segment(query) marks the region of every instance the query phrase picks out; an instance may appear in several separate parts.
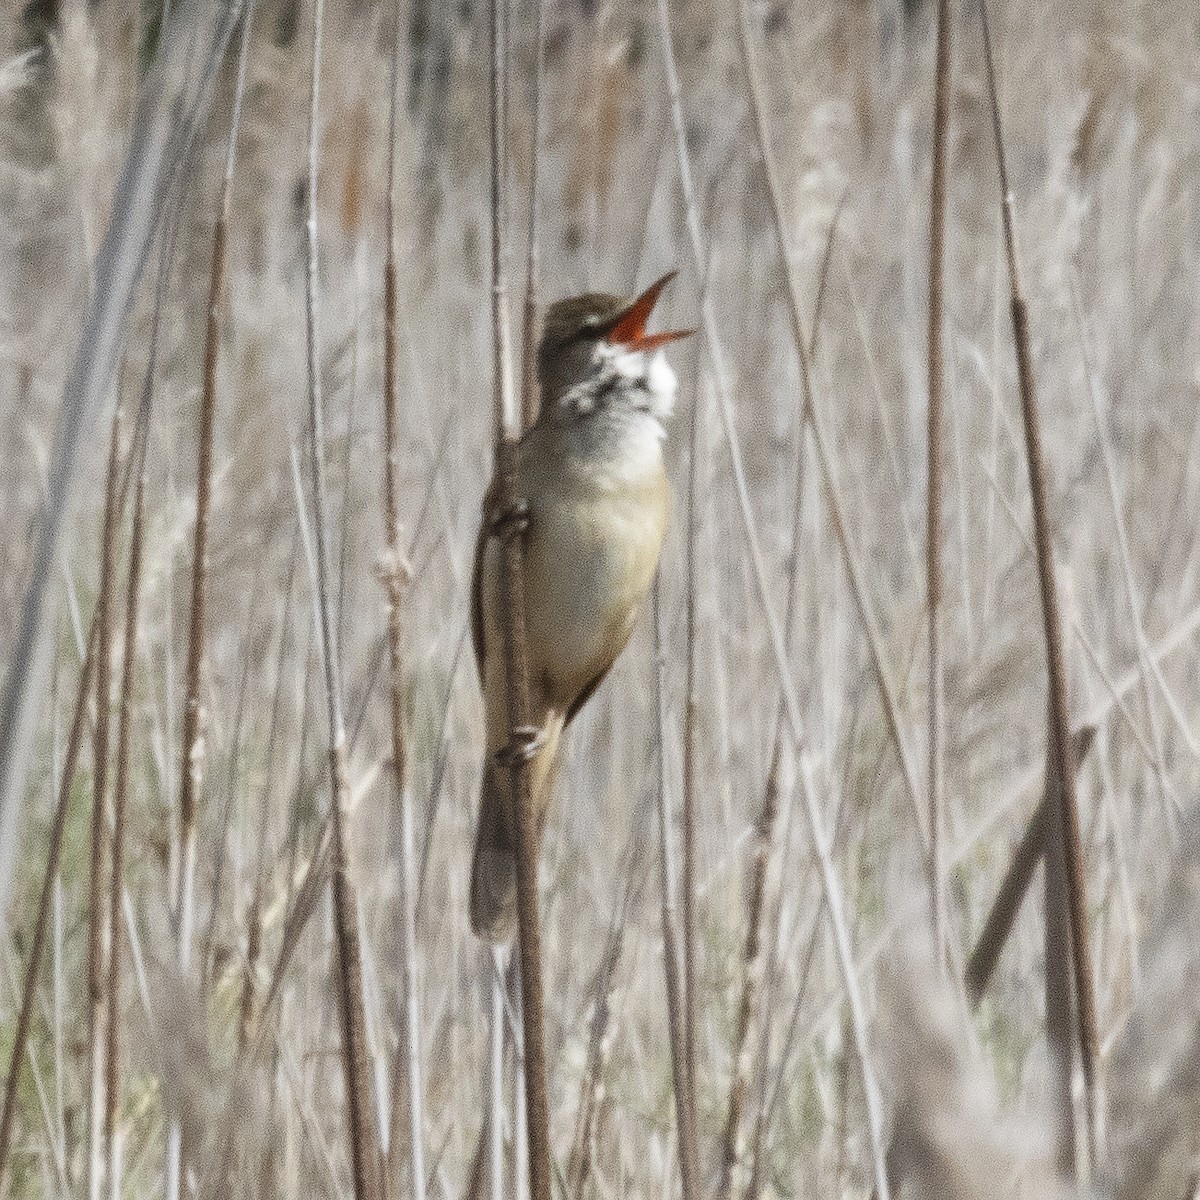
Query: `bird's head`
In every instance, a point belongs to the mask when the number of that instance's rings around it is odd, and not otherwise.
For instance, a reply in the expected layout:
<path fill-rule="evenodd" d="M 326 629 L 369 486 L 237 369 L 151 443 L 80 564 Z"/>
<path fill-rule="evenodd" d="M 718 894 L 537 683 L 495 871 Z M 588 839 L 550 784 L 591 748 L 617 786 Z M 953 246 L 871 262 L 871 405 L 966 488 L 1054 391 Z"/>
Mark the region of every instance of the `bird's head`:
<path fill-rule="evenodd" d="M 591 293 L 558 301 L 547 309 L 538 352 L 538 366 L 542 412 L 550 419 L 585 415 L 612 406 L 646 410 L 657 418 L 670 414 L 676 387 L 675 375 L 660 351 L 663 346 L 689 335 L 691 330 L 648 333 L 645 328 L 661 293 L 676 273 L 671 271 L 633 298 Z"/>

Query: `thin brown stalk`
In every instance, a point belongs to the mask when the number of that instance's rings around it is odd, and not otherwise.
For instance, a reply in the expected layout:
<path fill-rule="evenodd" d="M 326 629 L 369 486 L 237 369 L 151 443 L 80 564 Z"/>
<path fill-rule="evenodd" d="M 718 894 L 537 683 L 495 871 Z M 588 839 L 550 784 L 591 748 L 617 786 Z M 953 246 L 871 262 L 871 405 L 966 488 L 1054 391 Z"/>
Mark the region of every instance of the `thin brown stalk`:
<path fill-rule="evenodd" d="M 185 973 L 190 964 L 194 909 L 196 813 L 203 781 L 205 751 L 201 686 L 204 662 L 214 441 L 217 404 L 217 372 L 221 335 L 221 318 L 226 292 L 228 232 L 237 140 L 245 86 L 247 53 L 255 0 L 247 0 L 242 25 L 234 99 L 212 244 L 197 444 L 196 511 L 193 535 L 190 607 L 182 730 L 182 761 L 180 770 L 178 892 L 174 898 L 179 964 Z"/>
<path fill-rule="evenodd" d="M 653 605 L 655 692 L 657 713 L 658 773 L 657 796 L 660 842 L 659 864 L 662 936 L 668 1025 L 678 1132 L 678 1153 L 683 1200 L 696 1200 L 700 1197 L 698 1158 L 693 1109 L 689 1101 L 684 1028 L 685 1019 L 676 925 L 677 909 L 671 811 L 667 782 L 667 749 L 665 683 L 665 665 L 659 583 L 656 577 L 652 595 Z"/>
<path fill-rule="evenodd" d="M 510 738 L 515 746 L 530 728 L 530 712 L 522 542 L 517 521 L 514 435 L 520 419 L 511 381 L 511 355 L 503 245 L 503 186 L 506 139 L 504 96 L 506 49 L 504 42 L 506 0 L 491 0 L 489 96 L 490 126 L 490 253 L 494 440 L 500 516 L 508 517 L 501 541 L 502 627 Z M 530 787 L 529 762 L 523 755 L 512 755 L 512 787 L 516 820 L 517 893 L 530 1180 L 531 1200 L 550 1200 L 549 1116 L 546 1084 L 540 931 L 537 886 L 537 834 Z"/>
<path fill-rule="evenodd" d="M 683 1057 L 684 1097 L 693 1131 L 696 1125 L 697 1086 L 696 1067 L 697 984 L 696 978 L 696 748 L 698 714 L 697 679 L 698 654 L 697 627 L 697 582 L 699 485 L 699 470 L 705 426 L 703 421 L 705 393 L 698 387 L 694 392 L 689 430 L 689 440 L 685 591 L 685 657 L 682 792 L 682 917 L 683 1001 Z"/>
<path fill-rule="evenodd" d="M 3 1182 L 8 1159 L 19 1084 L 32 1017 L 38 977 L 44 948 L 72 788 L 82 745 L 96 661 L 99 623 L 94 613 L 78 686 L 70 732 L 59 784 L 57 803 L 52 821 L 45 872 L 21 994 L 21 998 L 5 1084 L 3 1110 L 0 1114 L 0 1187 Z"/>
<path fill-rule="evenodd" d="M 186 969 L 190 953 L 195 865 L 196 809 L 203 781 L 205 749 L 202 725 L 201 678 L 204 663 L 209 531 L 212 494 L 212 457 L 217 402 L 216 373 L 220 335 L 220 310 L 224 299 L 229 206 L 229 180 L 221 188 L 221 201 L 213 238 L 197 448 L 196 511 L 193 535 L 190 607 L 182 732 L 182 755 L 179 796 L 179 854 L 175 911 L 180 965 Z"/>
<path fill-rule="evenodd" d="M 1079 1050 L 1085 1089 L 1088 1147 L 1094 1163 L 1096 1150 L 1095 1130 L 1099 1119 L 1097 1082 L 1098 1038 L 1086 904 L 1086 885 L 1075 776 L 1074 746 L 1070 731 L 1065 659 L 1050 522 L 1046 472 L 1028 330 L 1028 314 L 1021 283 L 1015 235 L 1014 201 L 1008 178 L 986 1 L 980 5 L 989 98 L 994 132 L 1001 197 L 1002 220 L 1010 286 L 1010 305 L 1032 506 L 1049 680 L 1049 737 L 1056 775 L 1061 787 L 1055 825 L 1060 831 L 1065 877 Z"/>
<path fill-rule="evenodd" d="M 397 330 L 396 320 L 398 281 L 396 234 L 397 187 L 396 154 L 401 15 L 398 3 L 391 67 L 386 215 L 386 251 L 384 277 L 384 494 L 383 498 L 386 556 L 381 575 L 387 596 L 387 629 L 390 675 L 390 713 L 394 794 L 399 812 L 400 831 L 399 874 L 400 1040 L 395 1063 L 397 1079 L 402 1065 L 406 1072 L 410 1193 L 415 1200 L 425 1200 L 425 1173 L 419 1001 L 417 986 L 417 950 L 414 920 L 414 845 L 412 793 L 407 780 L 403 660 L 403 593 L 405 574 L 396 472 L 398 467 Z M 395 1138 L 390 1148 L 393 1157 L 399 1140 Z"/>
<path fill-rule="evenodd" d="M 197 810 L 203 786 L 206 749 L 201 691 L 204 664 L 214 441 L 217 404 L 217 371 L 221 337 L 221 315 L 225 301 L 230 203 L 254 0 L 249 0 L 243 17 L 234 100 L 212 244 L 197 445 L 196 496 L 184 704 L 182 720 L 178 834 L 172 903 L 175 924 L 177 964 L 183 977 L 190 971 L 195 917 L 195 895 Z M 177 1200 L 181 1190 L 182 1140 L 178 1118 L 172 1118 L 167 1133 L 165 1193 L 168 1200 Z M 200 987 L 205 987 L 206 963 L 202 963 Z"/>
<path fill-rule="evenodd" d="M 529 1200 L 528 1126 L 524 1075 L 521 1069 L 521 1060 L 523 1053 L 522 1038 L 514 1031 L 508 1049 L 513 1063 L 512 1078 L 512 1109 L 513 1115 L 511 1135 L 512 1150 L 507 1195 L 516 1200 Z M 507 991 L 514 1014 L 514 1026 L 521 1025 L 519 989 L 510 985 Z M 512 984 L 519 982 L 513 979 Z"/>
<path fill-rule="evenodd" d="M 122 677 L 118 713 L 116 770 L 114 782 L 112 848 L 109 900 L 106 1011 L 104 1113 L 104 1165 L 111 1186 L 117 1186 L 113 1173 L 117 1107 L 118 1103 L 121 1008 L 122 900 L 124 889 L 124 859 L 126 815 L 128 803 L 130 744 L 138 630 L 145 515 L 146 456 L 149 437 L 147 403 L 143 403 L 143 417 L 139 419 L 140 446 L 136 449 L 137 469 L 124 624 Z M 146 378 L 148 390 L 153 372 L 153 363 Z"/>
<path fill-rule="evenodd" d="M 87 1174 L 89 1198 L 99 1200 L 101 1184 L 101 1166 L 103 1094 L 103 1038 L 101 1034 L 103 979 L 105 968 L 105 885 L 106 813 L 111 693 L 113 581 L 118 501 L 121 401 L 118 393 L 111 424 L 101 541 L 100 573 L 96 614 L 96 716 L 93 734 L 93 779 L 90 833 L 89 904 L 87 978 L 88 1045 L 90 1049 L 89 1080 Z"/>
<path fill-rule="evenodd" d="M 1052 750 L 1048 756 L 1050 773 L 1047 791 L 1051 806 L 1045 828 L 1044 857 L 1044 984 L 1046 1030 L 1054 1066 L 1058 1118 L 1056 1132 L 1058 1170 L 1066 1177 L 1077 1176 L 1076 1118 L 1072 1084 L 1073 1068 L 1073 1011 L 1069 901 L 1066 861 L 1063 837 L 1054 835 L 1061 826 L 1062 782 L 1057 775 L 1058 757 Z"/>
<path fill-rule="evenodd" d="M 988 986 L 1033 878 L 1037 865 L 1043 858 L 1050 815 L 1057 802 L 1051 793 L 1056 781 L 1048 762 L 1045 788 L 1041 799 L 1016 849 L 968 962 L 964 981 L 971 1007 L 978 1007 Z M 1081 764 L 1094 740 L 1097 726 L 1088 725 L 1075 734 L 1075 762 Z"/>
<path fill-rule="evenodd" d="M 522 330 L 522 376 L 521 399 L 523 428 L 528 429 L 536 421 L 540 400 L 537 373 L 537 357 L 540 269 L 540 225 L 539 221 L 542 108 L 541 104 L 545 65 L 545 46 L 544 27 L 548 0 L 536 0 L 536 22 L 534 30 L 535 57 L 532 105 L 532 127 L 530 137 L 530 180 L 527 211 L 527 247 Z"/>
<path fill-rule="evenodd" d="M 338 649 L 335 638 L 330 593 L 330 563 L 327 534 L 329 509 L 324 459 L 325 441 L 319 358 L 318 259 L 317 216 L 319 86 L 325 0 L 314 0 L 307 144 L 307 267 L 305 275 L 305 306 L 311 479 L 314 509 L 313 522 L 319 648 L 323 666 L 328 719 L 328 746 L 331 793 L 333 867 L 332 885 L 335 933 L 337 993 L 348 1118 L 349 1156 L 356 1200 L 375 1200 L 379 1196 L 378 1159 L 371 1107 L 356 893 L 350 871 L 347 836 L 349 797 L 346 738 Z"/>
<path fill-rule="evenodd" d="M 935 959 L 944 969 L 947 940 L 943 846 L 945 829 L 944 760 L 945 717 L 944 708 L 944 653 L 942 640 L 943 570 L 943 463 L 943 417 L 945 400 L 944 329 L 944 259 L 947 198 L 947 150 L 951 69 L 951 27 L 948 0 L 939 0 L 937 12 L 937 40 L 930 206 L 929 277 L 927 344 L 928 372 L 926 582 L 929 652 L 928 657 L 928 799 Z"/>
<path fill-rule="evenodd" d="M 503 1127 L 504 1099 L 503 1079 L 504 1075 L 504 974 L 501 952 L 492 949 L 488 956 L 491 969 L 489 1048 L 486 1078 L 488 1102 L 485 1127 L 488 1171 L 488 1200 L 505 1200 Z M 484 1140 L 481 1133 L 481 1148 Z"/>
<path fill-rule="evenodd" d="M 118 712 L 116 772 L 114 782 L 112 840 L 108 900 L 107 951 L 107 987 L 101 1002 L 106 1016 L 103 1043 L 103 1124 L 102 1165 L 93 1166 L 91 1185 L 99 1189 L 102 1169 L 111 1193 L 119 1194 L 120 1180 L 115 1153 L 116 1113 L 119 1097 L 122 904 L 125 897 L 124 872 L 124 832 L 128 802 L 129 756 L 140 600 L 150 428 L 162 316 L 168 274 L 179 226 L 179 184 L 183 170 L 169 182 L 176 195 L 169 220 L 161 232 L 159 259 L 147 364 L 128 457 L 126 485 L 133 481 L 134 503 L 128 571 L 121 688 Z M 93 1054 L 99 1057 L 102 1048 L 93 1046 Z M 116 502 L 123 508 L 123 497 Z"/>
<path fill-rule="evenodd" d="M 683 968 L 683 1060 L 685 1084 L 685 1101 L 691 1112 L 690 1120 L 695 1126 L 697 1098 L 696 1064 L 697 987 L 696 976 L 696 855 L 695 734 L 697 707 L 694 690 L 694 658 L 695 648 L 694 611 L 688 611 L 688 692 L 685 701 L 684 730 L 685 751 L 682 814 L 682 908 L 681 937 Z M 689 590 L 688 609 L 695 610 L 694 594 Z"/>
<path fill-rule="evenodd" d="M 232 114 L 228 134 L 210 269 L 210 287 L 201 409 L 203 415 L 209 407 L 215 417 L 216 371 L 220 332 L 220 312 L 226 285 L 229 216 L 238 137 L 245 91 L 249 41 L 253 23 L 255 0 L 247 0 L 242 22 Z M 226 846 L 231 807 L 235 793 L 246 695 L 250 672 L 249 654 L 243 656 L 243 667 L 231 744 L 227 798 L 222 817 L 222 835 L 212 887 L 206 933 L 203 941 L 200 967 L 201 989 L 206 991 L 210 983 L 214 932 L 220 909 L 220 899 L 225 877 Z M 211 492 L 211 415 L 207 427 L 201 415 L 201 447 L 207 437 L 209 463 L 198 465 L 196 548 L 200 549 L 200 485 L 203 474 L 201 467 L 206 465 L 209 479 L 206 491 Z M 259 596 L 263 563 L 256 568 L 254 585 L 247 599 L 247 625 L 250 611 Z M 196 739 L 190 740 L 184 735 L 185 759 L 181 773 L 186 777 L 192 765 L 190 755 Z M 290 610 L 292 575 L 295 569 L 295 553 L 293 549 L 284 609 Z M 181 908 L 190 921 L 194 916 L 194 903 L 184 890 Z M 191 874 L 184 878 L 189 887 L 194 885 L 194 816 L 190 855 Z M 191 951 L 186 938 L 180 937 L 181 957 Z M 197 672 L 195 699 L 199 706 L 199 676 Z M 192 700 L 189 693 L 184 723 L 185 727 Z M 189 640 L 189 685 L 192 646 Z M 196 606 L 193 599 L 193 625 Z M 198 778 L 202 764 L 195 769 Z M 187 932 L 181 919 L 181 932 Z"/>

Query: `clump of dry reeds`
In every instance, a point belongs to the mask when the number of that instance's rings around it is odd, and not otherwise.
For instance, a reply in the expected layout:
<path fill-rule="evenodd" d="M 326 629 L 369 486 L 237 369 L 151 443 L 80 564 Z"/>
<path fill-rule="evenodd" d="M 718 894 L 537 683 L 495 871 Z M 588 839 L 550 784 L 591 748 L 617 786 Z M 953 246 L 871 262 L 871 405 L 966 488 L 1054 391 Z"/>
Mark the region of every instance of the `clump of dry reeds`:
<path fill-rule="evenodd" d="M 11 941 L 0 1013 L 7 1067 L 0 1158 L 5 1194 L 371 1196 L 713 1195 L 748 1200 L 793 1194 L 1184 1196 L 1194 1184 L 1197 1059 L 1195 846 L 1200 704 L 1189 656 L 1200 628 L 1195 323 L 1194 15 L 1185 3 L 1101 0 L 1069 15 L 1026 0 L 988 5 L 990 46 L 973 3 L 763 6 L 367 3 L 261 0 L 236 39 L 241 4 L 125 5 L 69 1 L 0 15 L 0 448 L 6 509 L 0 536 L 0 871 Z M 466 928 L 466 863 L 481 740 L 478 687 L 465 649 L 472 546 L 485 481 L 536 410 L 532 355 L 539 297 L 611 289 L 675 265 L 681 276 L 662 320 L 701 331 L 671 355 L 683 382 L 666 449 L 679 501 L 650 618 L 575 726 L 539 868 L 524 856 L 521 971 L 481 953 Z"/>

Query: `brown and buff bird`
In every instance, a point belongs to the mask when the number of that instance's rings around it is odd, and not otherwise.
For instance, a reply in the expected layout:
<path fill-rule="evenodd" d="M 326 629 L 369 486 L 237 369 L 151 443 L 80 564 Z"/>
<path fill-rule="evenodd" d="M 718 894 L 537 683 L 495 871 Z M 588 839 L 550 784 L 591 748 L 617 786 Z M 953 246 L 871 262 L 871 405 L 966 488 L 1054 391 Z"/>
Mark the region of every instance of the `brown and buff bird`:
<path fill-rule="evenodd" d="M 672 272 L 632 299 L 594 293 L 559 301 L 548 309 L 538 350 L 540 415 L 516 448 L 516 518 L 522 526 L 525 605 L 533 737 L 515 750 L 511 750 L 502 636 L 501 561 L 495 481 L 485 497 L 476 553 L 472 594 L 472 635 L 486 709 L 486 752 L 470 891 L 470 920 L 475 933 L 494 942 L 508 941 L 516 927 L 516 838 L 509 763 L 513 752 L 528 756 L 539 846 L 562 734 L 602 680 L 627 643 L 655 573 L 667 523 L 671 495 L 662 457 L 663 421 L 671 414 L 678 383 L 660 348 L 691 331 L 646 333 L 647 319 Z"/>

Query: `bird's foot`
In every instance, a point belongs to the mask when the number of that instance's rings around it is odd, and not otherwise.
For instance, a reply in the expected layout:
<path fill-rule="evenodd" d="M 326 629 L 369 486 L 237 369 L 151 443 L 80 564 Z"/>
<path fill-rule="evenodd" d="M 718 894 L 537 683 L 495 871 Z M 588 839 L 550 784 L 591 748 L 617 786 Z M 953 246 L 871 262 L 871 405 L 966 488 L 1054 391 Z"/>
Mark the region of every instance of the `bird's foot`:
<path fill-rule="evenodd" d="M 520 536 L 527 531 L 530 521 L 530 508 L 528 502 L 523 499 L 515 499 L 511 505 L 496 510 L 492 516 L 491 527 L 492 535 L 502 540 Z"/>
<path fill-rule="evenodd" d="M 493 760 L 501 767 L 508 768 L 531 761 L 546 743 L 546 731 L 538 726 L 524 725 L 513 729 L 508 743 L 493 753 Z"/>

